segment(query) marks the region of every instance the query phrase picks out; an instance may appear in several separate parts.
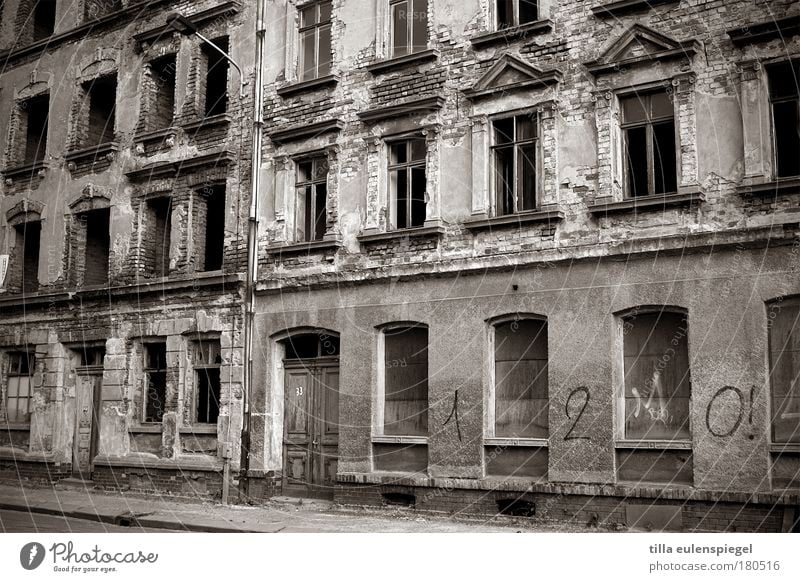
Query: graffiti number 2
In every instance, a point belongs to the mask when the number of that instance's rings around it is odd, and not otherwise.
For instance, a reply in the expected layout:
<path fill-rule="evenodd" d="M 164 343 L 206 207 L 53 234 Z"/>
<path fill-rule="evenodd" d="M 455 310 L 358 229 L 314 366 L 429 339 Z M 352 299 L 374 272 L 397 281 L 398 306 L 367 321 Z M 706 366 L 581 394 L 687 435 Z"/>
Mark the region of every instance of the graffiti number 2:
<path fill-rule="evenodd" d="M 584 398 L 580 410 L 574 419 L 574 422 L 564 438 L 565 441 L 570 440 L 588 440 L 591 438 L 587 436 L 577 436 L 572 434 L 584 413 L 588 405 L 590 398 L 590 393 L 587 387 L 578 387 L 571 392 L 567 399 L 565 406 L 565 413 L 568 419 L 572 420 L 573 417 L 571 416 L 569 411 L 572 400 L 578 394 L 583 394 Z"/>

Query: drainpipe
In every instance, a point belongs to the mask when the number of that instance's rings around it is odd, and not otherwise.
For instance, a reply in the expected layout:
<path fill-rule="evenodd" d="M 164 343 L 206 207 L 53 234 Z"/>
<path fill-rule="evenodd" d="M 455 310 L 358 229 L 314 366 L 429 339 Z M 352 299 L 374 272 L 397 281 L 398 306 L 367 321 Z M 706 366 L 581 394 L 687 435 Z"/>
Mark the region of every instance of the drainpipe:
<path fill-rule="evenodd" d="M 241 476 L 244 480 L 246 490 L 249 494 L 250 440 L 250 421 L 253 380 L 253 340 L 255 288 L 258 268 L 257 246 L 260 188 L 260 169 L 263 147 L 263 76 L 265 33 L 264 19 L 268 0 L 257 0 L 255 62 L 254 76 L 253 133 L 251 165 L 251 194 L 248 227 L 247 271 L 246 276 L 245 295 L 243 401 L 243 424 L 241 438 Z"/>

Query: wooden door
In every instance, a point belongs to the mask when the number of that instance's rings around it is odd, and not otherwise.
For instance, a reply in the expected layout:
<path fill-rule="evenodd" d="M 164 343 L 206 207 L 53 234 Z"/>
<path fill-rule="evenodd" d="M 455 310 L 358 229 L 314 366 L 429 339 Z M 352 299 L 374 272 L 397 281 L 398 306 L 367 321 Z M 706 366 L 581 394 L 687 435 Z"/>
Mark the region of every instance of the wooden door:
<path fill-rule="evenodd" d="M 338 425 L 339 379 L 338 361 L 305 360 L 287 363 L 285 368 L 284 455 L 283 488 L 286 495 L 332 498 L 338 459 Z"/>
<path fill-rule="evenodd" d="M 76 396 L 76 420 L 75 435 L 73 441 L 73 473 L 76 477 L 87 480 L 91 479 L 93 466 L 92 461 L 97 454 L 99 430 L 99 411 L 100 393 L 102 382 L 102 374 L 92 373 L 79 373 L 77 377 Z"/>

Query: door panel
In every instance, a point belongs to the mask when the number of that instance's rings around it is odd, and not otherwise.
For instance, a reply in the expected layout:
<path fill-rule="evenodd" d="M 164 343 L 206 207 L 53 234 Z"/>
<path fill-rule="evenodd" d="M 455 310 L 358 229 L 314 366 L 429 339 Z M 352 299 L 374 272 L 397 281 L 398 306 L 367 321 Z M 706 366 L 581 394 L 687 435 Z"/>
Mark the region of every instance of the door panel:
<path fill-rule="evenodd" d="M 102 377 L 95 375 L 78 375 L 76 390 L 76 423 L 73 447 L 73 472 L 77 477 L 89 480 L 91 476 L 93 459 L 96 454 L 97 443 L 98 419 L 99 413 L 98 408 L 100 388 Z"/>

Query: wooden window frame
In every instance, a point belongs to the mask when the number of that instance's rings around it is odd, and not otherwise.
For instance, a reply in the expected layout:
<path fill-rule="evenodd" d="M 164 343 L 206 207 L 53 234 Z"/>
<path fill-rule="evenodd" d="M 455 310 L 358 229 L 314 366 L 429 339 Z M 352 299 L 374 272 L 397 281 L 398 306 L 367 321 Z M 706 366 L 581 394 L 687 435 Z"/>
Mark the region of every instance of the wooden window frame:
<path fill-rule="evenodd" d="M 538 20 L 541 18 L 541 9 L 540 2 L 536 1 L 536 18 L 530 21 L 520 22 L 520 0 L 512 0 L 513 5 L 512 12 L 512 17 L 513 23 L 502 27 L 499 18 L 498 2 L 503 0 L 494 0 L 492 5 L 494 12 L 493 18 L 494 28 L 497 31 L 508 30 L 529 24 Z"/>
<path fill-rule="evenodd" d="M 33 398 L 33 379 L 35 367 L 35 355 L 31 349 L 23 348 L 7 352 L 6 353 L 8 365 L 6 377 L 6 384 L 4 404 L 6 416 L 6 422 L 10 424 L 29 425 L 31 420 L 31 406 Z M 15 396 L 9 396 L 11 382 L 12 378 L 17 379 L 21 379 L 26 378 L 28 383 L 28 392 L 25 398 L 26 402 L 26 407 L 24 418 L 11 418 L 9 403 L 12 398 L 18 404 L 22 399 L 19 395 L 19 384 L 17 384 L 17 391 Z M 27 372 L 21 372 L 22 357 L 27 360 Z"/>
<path fill-rule="evenodd" d="M 770 63 L 767 66 L 769 110 L 770 122 L 772 137 L 772 154 L 773 174 L 775 179 L 798 178 L 800 174 L 790 175 L 780 175 L 778 166 L 779 156 L 779 149 L 777 137 L 775 118 L 775 108 L 776 104 L 789 103 L 794 102 L 797 110 L 798 122 L 800 122 L 800 94 L 782 97 L 777 98 L 773 97 L 773 90 L 770 78 L 770 69 L 778 65 L 788 63 L 795 68 L 800 61 L 800 56 Z"/>
<path fill-rule="evenodd" d="M 493 198 L 491 207 L 493 216 L 507 216 L 535 210 L 541 206 L 540 199 L 541 194 L 540 177 L 541 158 L 540 151 L 540 126 L 538 114 L 532 113 L 517 113 L 512 115 L 499 116 L 491 118 L 491 136 L 490 147 L 492 170 L 492 186 Z M 506 149 L 514 149 L 514 180 L 513 209 L 506 212 L 501 212 L 501 193 L 498 187 L 498 165 L 497 158 L 499 151 Z M 534 164 L 534 190 L 533 194 L 534 204 L 533 208 L 520 210 L 520 197 L 523 193 L 522 182 L 522 173 L 520 173 L 522 150 L 526 146 L 533 146 L 535 151 Z M 498 145 L 496 137 L 496 122 L 510 119 L 514 120 L 514 134 L 511 142 Z M 531 119 L 534 129 L 534 137 L 517 141 L 517 119 L 525 117 Z"/>
<path fill-rule="evenodd" d="M 386 140 L 387 150 L 387 183 L 389 207 L 389 218 L 390 230 L 403 230 L 421 227 L 424 223 L 416 226 L 410 225 L 412 221 L 412 183 L 413 169 L 423 168 L 425 175 L 426 192 L 424 197 L 427 218 L 427 206 L 430 202 L 427 195 L 428 181 L 427 161 L 428 155 L 428 145 L 425 136 L 415 134 Z M 392 186 L 392 172 L 406 171 L 407 175 L 406 192 L 406 226 L 401 227 L 397 225 L 396 220 L 398 214 L 399 192 Z M 407 158 L 405 162 L 397 163 L 392 163 L 392 148 L 403 143 L 407 149 Z M 420 159 L 411 159 L 411 153 L 414 148 L 410 145 L 415 141 L 420 141 L 425 145 L 425 155 Z"/>
<path fill-rule="evenodd" d="M 389 58 L 397 58 L 414 54 L 421 51 L 414 51 L 414 41 L 412 20 L 407 20 L 406 47 L 406 52 L 401 55 L 395 54 L 395 30 L 393 14 L 395 7 L 401 4 L 407 4 L 413 14 L 417 2 L 425 1 L 425 11 L 426 15 L 425 30 L 425 48 L 429 45 L 428 19 L 427 15 L 431 0 L 389 0 L 388 13 L 388 24 L 389 28 L 388 43 L 388 50 Z"/>
<path fill-rule="evenodd" d="M 298 28 L 298 58 L 296 78 L 301 82 L 313 80 L 330 74 L 333 63 L 332 44 L 333 40 L 332 35 L 333 9 L 332 0 L 321 0 L 302 5 L 297 8 L 299 21 Z M 330 59 L 328 63 L 328 71 L 320 75 L 321 56 L 320 51 L 320 34 L 326 26 L 331 36 L 330 40 L 331 50 Z M 314 73 L 308 76 L 305 75 L 305 45 L 304 41 L 305 35 L 308 31 L 313 31 L 314 51 Z M 314 24 L 303 26 L 303 11 L 314 8 L 317 20 Z M 325 22 L 321 20 L 322 6 L 326 4 L 330 5 L 330 14 Z"/>
<path fill-rule="evenodd" d="M 770 442 L 773 447 L 800 448 L 800 419 L 798 419 L 796 428 L 794 432 L 796 436 L 795 440 L 778 440 L 775 436 L 774 419 L 778 412 L 775 400 L 775 362 L 772 357 L 777 346 L 775 344 L 776 340 L 774 331 L 777 319 L 780 315 L 783 306 L 800 308 L 800 295 L 786 299 L 779 299 L 769 302 L 767 306 L 768 328 L 768 354 L 769 376 L 770 396 L 768 400 L 769 420 L 769 436 Z M 800 328 L 793 332 L 800 336 Z M 784 358 L 785 351 L 781 349 L 781 354 Z M 787 341 L 791 342 L 792 333 Z M 797 396 L 800 398 L 800 388 Z M 777 311 L 778 315 L 772 316 Z"/>
<path fill-rule="evenodd" d="M 166 404 L 166 388 L 168 371 L 169 367 L 167 361 L 167 344 L 166 340 L 154 340 L 143 343 L 143 369 L 142 367 L 144 382 L 142 400 L 142 422 L 146 424 L 159 424 L 163 422 L 163 415 L 166 410 L 166 406 L 162 411 L 162 418 L 159 420 L 148 420 L 148 411 L 149 401 L 148 394 L 150 383 L 150 374 L 163 372 L 165 380 L 164 384 L 164 404 Z M 164 360 L 164 368 L 153 368 L 149 367 L 150 360 L 149 355 L 150 347 L 163 344 L 165 357 Z"/>
<path fill-rule="evenodd" d="M 328 177 L 330 164 L 326 155 L 313 155 L 295 159 L 295 213 L 293 239 L 297 242 L 312 242 L 322 240 L 327 229 L 327 204 L 329 193 Z M 299 224 L 306 225 L 306 219 L 310 216 L 313 220 L 308 221 L 309 225 L 313 227 L 317 224 L 315 218 L 319 209 L 316 206 L 318 187 L 325 185 L 325 200 L 323 224 L 324 228 L 322 236 L 317 237 L 315 228 L 313 233 L 309 232 L 310 228 L 306 229 L 302 239 L 299 233 Z M 306 212 L 302 217 L 300 213 L 300 197 L 305 195 L 305 188 L 311 188 L 310 204 L 305 205 Z M 301 166 L 308 163 L 312 165 L 311 174 L 307 179 L 301 179 Z M 315 179 L 316 170 L 321 164 L 325 170 L 324 177 Z"/>
<path fill-rule="evenodd" d="M 208 425 L 216 425 L 217 421 L 200 420 L 199 415 L 199 410 L 200 398 L 199 389 L 200 383 L 199 378 L 202 371 L 215 369 L 220 371 L 219 400 L 217 403 L 217 418 L 218 420 L 221 407 L 222 385 L 221 377 L 222 361 L 221 355 L 222 351 L 220 338 L 197 339 L 193 345 L 193 365 L 195 384 L 194 388 L 193 407 L 193 420 L 194 424 Z M 210 350 L 216 349 L 216 354 L 220 362 L 209 362 L 201 360 L 201 355 L 205 347 Z M 212 393 L 210 383 L 208 397 Z M 208 416 L 209 408 L 207 408 L 207 418 Z"/>

